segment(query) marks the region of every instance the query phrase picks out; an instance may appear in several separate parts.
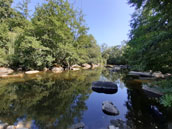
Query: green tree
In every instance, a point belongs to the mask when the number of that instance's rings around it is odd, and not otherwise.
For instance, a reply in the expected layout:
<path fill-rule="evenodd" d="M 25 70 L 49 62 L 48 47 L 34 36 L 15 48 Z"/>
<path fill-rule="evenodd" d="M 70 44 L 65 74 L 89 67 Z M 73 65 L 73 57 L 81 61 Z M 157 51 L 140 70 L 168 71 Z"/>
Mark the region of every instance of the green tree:
<path fill-rule="evenodd" d="M 131 0 L 128 2 L 137 7 L 137 11 L 133 14 L 131 24 L 132 29 L 130 33 L 130 40 L 128 44 L 127 51 L 126 51 L 128 55 L 127 58 L 130 65 L 134 66 L 135 69 L 145 70 L 149 70 L 151 69 L 155 71 L 159 70 L 164 72 L 171 71 L 172 71 L 172 66 L 170 62 L 172 62 L 172 57 L 171 59 L 172 51 L 172 43 L 171 45 L 172 40 L 171 36 L 172 32 L 172 18 L 171 14 L 172 12 L 171 5 L 172 7 L 172 2 L 168 0 L 163 0 L 155 1 L 157 0 L 152 0 L 144 1 L 146 0 L 138 1 Z"/>

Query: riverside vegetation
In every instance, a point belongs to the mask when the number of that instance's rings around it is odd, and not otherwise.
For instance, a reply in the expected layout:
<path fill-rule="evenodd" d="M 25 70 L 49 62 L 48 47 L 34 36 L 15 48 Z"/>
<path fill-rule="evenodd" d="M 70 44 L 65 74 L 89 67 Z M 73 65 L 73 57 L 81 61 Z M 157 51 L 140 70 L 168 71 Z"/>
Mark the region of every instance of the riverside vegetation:
<path fill-rule="evenodd" d="M 101 62 L 101 54 L 100 49 L 95 40 L 93 36 L 87 33 L 88 28 L 85 24 L 83 16 L 81 11 L 74 10 L 72 6 L 68 1 L 60 0 L 49 0 L 44 4 L 40 6 L 37 6 L 33 15 L 34 16 L 30 16 L 28 8 L 29 0 L 25 0 L 19 4 L 17 8 L 12 8 L 13 0 L 0 0 L 0 8 L 1 6 L 0 15 L 0 66 L 4 66 L 14 68 L 21 68 L 24 70 L 37 69 L 39 70 L 45 67 L 49 68 L 56 64 L 69 67 L 73 64 L 92 63 L 96 63 Z"/>
<path fill-rule="evenodd" d="M 25 0 L 16 7 L 12 7 L 13 0 L 0 0 L 0 67 L 9 67 L 13 69 L 17 69 L 20 68 L 25 71 L 34 69 L 38 70 L 42 70 L 45 68 L 51 68 L 55 66 L 61 66 L 65 68 L 68 68 L 75 64 L 79 64 L 80 65 L 85 63 L 92 64 L 104 63 L 105 64 L 121 64 L 130 66 L 130 70 L 141 71 L 160 71 L 163 73 L 172 72 L 172 5 L 172 1 L 168 0 L 128 0 L 128 3 L 136 8 L 130 24 L 131 28 L 128 41 L 124 41 L 122 46 L 107 47 L 105 43 L 100 47 L 97 43 L 93 35 L 88 34 L 88 28 L 85 24 L 84 17 L 81 10 L 75 10 L 73 6 L 66 0 L 48 0 L 43 4 L 36 7 L 32 16 L 30 15 L 28 7 L 29 3 L 29 0 Z M 159 88 L 164 94 L 160 100 L 160 103 L 167 107 L 172 107 L 172 89 L 171 91 L 172 78 L 168 78 L 152 83 L 159 86 Z"/>

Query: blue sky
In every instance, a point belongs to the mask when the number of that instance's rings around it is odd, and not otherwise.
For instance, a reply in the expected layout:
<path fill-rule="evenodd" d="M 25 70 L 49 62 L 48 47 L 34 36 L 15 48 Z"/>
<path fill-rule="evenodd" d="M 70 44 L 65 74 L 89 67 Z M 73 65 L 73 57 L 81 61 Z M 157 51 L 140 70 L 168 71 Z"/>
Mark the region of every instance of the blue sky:
<path fill-rule="evenodd" d="M 129 23 L 131 18 L 131 14 L 134 12 L 134 8 L 132 8 L 127 4 L 127 0 L 68 0 L 72 3 L 74 3 L 75 8 L 81 8 L 85 16 L 86 24 L 90 29 L 89 30 L 89 34 L 92 34 L 95 38 L 96 39 L 98 44 L 100 45 L 104 43 L 108 44 L 108 46 L 120 45 L 123 40 L 127 40 L 128 39 L 128 35 L 130 28 Z M 34 7 L 39 3 L 41 3 L 46 0 L 31 0 L 30 7 L 31 10 L 34 10 Z M 22 0 L 14 0 L 15 4 Z"/>

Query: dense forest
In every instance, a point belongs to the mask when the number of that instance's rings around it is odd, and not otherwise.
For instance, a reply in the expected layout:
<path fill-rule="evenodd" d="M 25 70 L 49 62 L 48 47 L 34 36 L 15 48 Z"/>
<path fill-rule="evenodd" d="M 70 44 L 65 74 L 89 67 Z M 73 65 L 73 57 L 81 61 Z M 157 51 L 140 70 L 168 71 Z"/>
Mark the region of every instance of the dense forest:
<path fill-rule="evenodd" d="M 55 65 L 69 66 L 73 64 L 92 63 L 97 63 L 101 62 L 101 55 L 100 48 L 97 44 L 96 41 L 92 35 L 88 34 L 88 28 L 85 24 L 82 12 L 74 9 L 72 5 L 68 1 L 60 0 L 49 0 L 42 5 L 37 6 L 33 15 L 34 16 L 30 16 L 28 7 L 30 0 L 25 0 L 17 5 L 19 6 L 12 8 L 13 0 L 0 0 L 0 62 L 0 66 L 4 66 L 8 67 L 17 68 L 19 67 L 25 70 L 34 69 L 41 69 Z"/>

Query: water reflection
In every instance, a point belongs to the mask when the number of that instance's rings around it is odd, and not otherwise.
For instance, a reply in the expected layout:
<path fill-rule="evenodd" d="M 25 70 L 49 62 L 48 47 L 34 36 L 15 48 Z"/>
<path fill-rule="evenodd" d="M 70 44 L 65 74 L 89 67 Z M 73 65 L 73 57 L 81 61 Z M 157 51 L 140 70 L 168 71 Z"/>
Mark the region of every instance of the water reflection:
<path fill-rule="evenodd" d="M 44 76 L 41 78 L 28 81 L 20 83 L 20 82 L 11 83 L 7 85 L 1 86 L 0 97 L 0 120 L 12 124 L 19 118 L 23 118 L 27 116 L 26 120 L 34 120 L 35 125 L 39 128 L 50 128 L 55 127 L 59 129 L 64 129 L 68 127 L 74 123 L 74 122 L 78 122 L 82 120 L 83 112 L 88 108 L 85 103 L 85 100 L 87 100 L 91 92 L 90 86 L 92 82 L 99 79 L 100 73 L 100 70 L 90 71 L 84 72 L 81 77 L 79 72 L 69 73 L 71 72 L 63 73 L 61 76 L 51 75 L 51 77 Z"/>
<path fill-rule="evenodd" d="M 21 78 L 10 80 L 0 80 L 0 120 L 1 120 L 10 124 L 16 124 L 20 121 L 23 121 L 26 126 L 35 129 L 40 129 L 49 128 L 66 129 L 70 127 L 74 124 L 79 122 L 83 122 L 87 125 L 89 129 L 107 128 L 111 120 L 116 120 L 121 119 L 132 129 L 153 129 L 157 128 L 162 129 L 170 129 L 172 121 L 172 114 L 171 110 L 163 108 L 156 99 L 147 97 L 141 89 L 142 82 L 138 81 L 128 80 L 125 78 L 125 74 L 121 73 L 112 73 L 108 70 L 97 69 L 95 70 L 89 70 L 70 72 L 66 72 L 61 74 L 43 73 L 33 76 L 26 76 L 25 78 Z M 92 91 L 91 86 L 92 82 L 99 80 L 104 81 L 111 81 L 117 83 L 118 87 L 118 92 L 114 94 L 109 94 L 97 93 Z M 119 116 L 109 116 L 103 113 L 101 107 L 103 101 L 105 100 L 112 101 L 119 110 L 120 112 Z"/>

